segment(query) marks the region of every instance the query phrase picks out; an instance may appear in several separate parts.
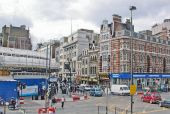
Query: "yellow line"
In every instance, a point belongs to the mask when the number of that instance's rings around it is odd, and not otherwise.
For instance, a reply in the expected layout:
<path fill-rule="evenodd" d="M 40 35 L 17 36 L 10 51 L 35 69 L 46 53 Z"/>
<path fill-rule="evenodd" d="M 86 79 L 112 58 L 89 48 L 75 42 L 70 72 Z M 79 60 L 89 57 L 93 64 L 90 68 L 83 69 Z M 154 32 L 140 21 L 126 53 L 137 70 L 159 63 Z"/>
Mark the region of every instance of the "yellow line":
<path fill-rule="evenodd" d="M 154 112 L 158 112 L 167 110 L 169 109 L 163 108 L 162 109 L 149 111 L 143 112 L 138 112 L 133 114 L 148 114 Z"/>

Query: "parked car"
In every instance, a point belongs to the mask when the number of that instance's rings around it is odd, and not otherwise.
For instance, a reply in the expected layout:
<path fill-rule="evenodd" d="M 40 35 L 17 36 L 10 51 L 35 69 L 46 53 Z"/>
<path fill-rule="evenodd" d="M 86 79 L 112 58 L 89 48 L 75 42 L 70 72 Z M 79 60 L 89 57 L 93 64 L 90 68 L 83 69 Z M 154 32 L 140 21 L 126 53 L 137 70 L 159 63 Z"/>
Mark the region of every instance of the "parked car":
<path fill-rule="evenodd" d="M 90 91 L 92 89 L 91 86 L 84 84 L 82 84 L 78 87 L 80 88 L 84 88 L 84 91 Z"/>
<path fill-rule="evenodd" d="M 83 86 L 78 86 L 77 91 L 82 92 L 86 91 L 85 90 L 85 87 Z"/>
<path fill-rule="evenodd" d="M 127 85 L 112 85 L 111 88 L 111 92 L 112 94 L 125 95 L 130 95 L 130 91 Z"/>
<path fill-rule="evenodd" d="M 166 99 L 164 100 L 159 102 L 159 106 L 161 107 L 165 107 L 170 108 L 170 99 Z"/>
<path fill-rule="evenodd" d="M 90 91 L 92 89 L 91 86 L 85 85 L 87 86 L 84 86 L 85 91 Z"/>
<path fill-rule="evenodd" d="M 153 103 L 159 103 L 160 100 L 161 102 L 161 97 L 159 93 L 157 92 L 146 92 L 141 98 L 142 101 L 144 102 L 148 102 L 152 104 Z"/>
<path fill-rule="evenodd" d="M 103 94 L 103 92 L 101 88 L 92 88 L 90 91 L 90 95 L 93 96 L 102 96 Z"/>
<path fill-rule="evenodd" d="M 161 84 L 160 87 L 161 92 L 168 92 L 168 88 L 169 90 L 168 85 L 169 84 Z"/>

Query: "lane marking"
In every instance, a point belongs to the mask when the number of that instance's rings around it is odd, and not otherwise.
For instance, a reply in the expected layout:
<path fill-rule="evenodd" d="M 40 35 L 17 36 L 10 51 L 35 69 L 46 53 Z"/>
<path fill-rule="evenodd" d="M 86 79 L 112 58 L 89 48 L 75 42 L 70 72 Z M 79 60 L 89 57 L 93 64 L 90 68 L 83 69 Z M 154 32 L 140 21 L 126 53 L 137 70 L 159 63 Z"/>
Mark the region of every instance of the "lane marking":
<path fill-rule="evenodd" d="M 163 108 L 158 110 L 154 110 L 143 112 L 138 112 L 133 114 L 147 114 L 155 112 L 159 112 L 163 111 L 168 110 L 167 108 Z"/>

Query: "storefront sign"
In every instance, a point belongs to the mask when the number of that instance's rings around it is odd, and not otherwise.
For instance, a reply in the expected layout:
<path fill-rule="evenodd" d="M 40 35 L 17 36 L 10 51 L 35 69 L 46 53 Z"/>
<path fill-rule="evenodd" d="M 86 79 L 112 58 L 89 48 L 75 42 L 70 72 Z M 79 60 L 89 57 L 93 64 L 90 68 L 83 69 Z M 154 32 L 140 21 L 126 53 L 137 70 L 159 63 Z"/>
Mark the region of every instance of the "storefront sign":
<path fill-rule="evenodd" d="M 138 73 L 134 73 L 133 76 L 133 78 L 170 78 L 170 74 L 150 74 Z M 115 78 L 126 79 L 130 79 L 131 78 L 131 74 L 129 73 L 111 73 L 109 74 L 111 78 Z"/>
<path fill-rule="evenodd" d="M 136 78 L 146 78 L 146 75 L 142 74 L 134 74 L 133 77 Z"/>
<path fill-rule="evenodd" d="M 164 74 L 163 73 L 162 78 L 170 78 L 170 74 Z"/>
<path fill-rule="evenodd" d="M 150 74 L 149 73 L 148 78 L 161 78 L 161 75 L 155 74 Z"/>
<path fill-rule="evenodd" d="M 112 74 L 111 77 L 114 78 L 119 78 L 121 76 L 118 74 Z"/>

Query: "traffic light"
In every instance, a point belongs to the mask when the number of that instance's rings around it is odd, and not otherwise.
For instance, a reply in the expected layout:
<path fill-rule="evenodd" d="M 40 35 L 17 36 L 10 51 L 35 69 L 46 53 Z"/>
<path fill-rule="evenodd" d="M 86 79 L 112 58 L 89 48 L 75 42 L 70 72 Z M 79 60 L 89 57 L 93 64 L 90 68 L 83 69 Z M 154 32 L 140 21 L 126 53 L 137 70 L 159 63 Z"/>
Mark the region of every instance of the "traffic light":
<path fill-rule="evenodd" d="M 25 89 L 26 88 L 26 84 L 24 82 L 22 85 L 22 89 Z"/>
<path fill-rule="evenodd" d="M 70 65 L 66 63 L 64 63 L 64 69 L 68 69 L 69 70 L 70 69 Z"/>

